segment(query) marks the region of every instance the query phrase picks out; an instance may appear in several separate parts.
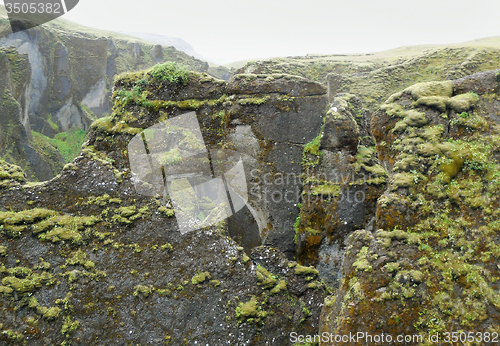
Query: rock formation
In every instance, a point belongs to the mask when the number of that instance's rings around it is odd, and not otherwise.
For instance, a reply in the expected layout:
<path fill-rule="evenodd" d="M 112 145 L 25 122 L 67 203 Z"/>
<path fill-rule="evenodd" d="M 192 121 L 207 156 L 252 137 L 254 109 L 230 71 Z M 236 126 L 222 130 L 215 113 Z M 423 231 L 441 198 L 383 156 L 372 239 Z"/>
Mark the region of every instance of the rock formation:
<path fill-rule="evenodd" d="M 0 16 L 0 47 L 5 48 L 11 58 L 10 67 L 14 78 L 17 95 L 13 95 L 20 107 L 19 119 L 23 126 L 25 134 L 18 134 L 19 141 L 6 142 L 6 147 L 0 147 L 0 157 L 22 167 L 30 180 L 40 181 L 49 180 L 60 172 L 65 162 L 60 155 L 52 149 L 47 137 L 52 139 L 59 133 L 67 133 L 72 129 L 80 129 L 88 131 L 91 123 L 98 118 L 111 113 L 111 91 L 114 77 L 120 73 L 144 69 L 165 61 L 174 61 L 187 66 L 194 71 L 205 72 L 209 70 L 209 65 L 171 47 L 163 47 L 123 35 L 106 32 L 95 33 L 86 27 L 79 31 L 79 27 L 68 29 L 64 21 L 57 20 L 49 25 L 37 27 L 26 31 L 12 33 L 7 19 Z M 4 63 L 1 67 L 2 74 L 10 68 Z M 6 154 L 5 150 L 14 150 L 20 154 Z M 4 130 L 0 137 L 11 137 Z M 13 61 L 14 53 L 19 56 L 19 60 Z M 36 132 L 36 137 L 32 138 L 32 131 Z"/>
<path fill-rule="evenodd" d="M 335 335 L 366 333 L 370 335 L 412 335 L 407 344 L 434 344 L 429 336 L 441 335 L 437 344 L 446 344 L 446 331 L 498 333 L 499 302 L 498 277 L 500 110 L 500 70 L 483 72 L 452 80 L 410 83 L 411 78 L 392 85 L 390 77 L 379 89 L 370 91 L 364 83 L 378 73 L 390 73 L 382 68 L 359 75 L 330 75 L 328 88 L 307 78 L 286 74 L 238 74 L 226 82 L 203 73 L 189 72 L 167 63 L 145 71 L 122 75 L 114 82 L 112 114 L 95 121 L 78 157 L 47 183 L 27 183 L 22 168 L 0 160 L 0 336 L 5 344 L 136 344 L 291 345 L 290 333 L 334 336 L 316 345 L 367 344 L 364 338 L 353 343 L 335 339 Z M 171 200 L 137 194 L 129 161 L 128 144 L 132 138 L 158 123 L 194 110 L 206 147 L 237 150 L 242 156 L 249 193 L 247 206 L 224 222 L 182 235 L 178 228 Z M 16 79 L 12 60 L 22 62 L 25 56 L 5 53 L 0 62 L 14 72 L 0 80 L 18 130 L 22 134 L 22 93 L 29 79 Z M 144 47 L 129 47 L 138 58 L 146 57 Z M 395 70 L 408 68 L 404 63 Z"/>

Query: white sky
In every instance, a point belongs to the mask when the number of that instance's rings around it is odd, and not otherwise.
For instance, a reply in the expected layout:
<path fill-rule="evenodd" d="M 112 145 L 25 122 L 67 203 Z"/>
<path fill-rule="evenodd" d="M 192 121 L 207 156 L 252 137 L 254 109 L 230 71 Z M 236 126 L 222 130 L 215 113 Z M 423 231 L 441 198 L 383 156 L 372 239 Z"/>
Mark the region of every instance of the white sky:
<path fill-rule="evenodd" d="M 107 30 L 154 33 L 182 38 L 193 46 L 197 52 L 211 59 L 225 62 L 264 57 L 313 54 L 364 53 L 388 49 L 406 45 L 461 42 L 479 38 L 500 35 L 500 0 L 419 0 L 301 0 L 139 0 L 80 0 L 79 4 L 64 17 L 81 24 Z"/>

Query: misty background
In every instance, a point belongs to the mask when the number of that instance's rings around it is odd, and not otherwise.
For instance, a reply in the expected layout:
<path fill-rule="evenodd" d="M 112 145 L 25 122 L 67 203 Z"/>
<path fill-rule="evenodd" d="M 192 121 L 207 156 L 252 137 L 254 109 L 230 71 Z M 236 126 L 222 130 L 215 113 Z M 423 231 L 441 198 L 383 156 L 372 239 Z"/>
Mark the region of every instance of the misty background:
<path fill-rule="evenodd" d="M 312 0 L 308 1 L 280 0 L 269 1 L 259 0 L 215 0 L 211 1 L 201 0 L 168 1 L 148 0 L 138 1 L 80 0 L 79 4 L 63 18 L 88 26 L 113 31 L 144 33 L 181 38 L 193 46 L 196 52 L 212 61 L 223 64 L 247 59 L 314 54 L 341 54 L 374 52 L 409 45 L 457 43 L 485 37 L 500 35 L 500 22 L 498 18 L 500 4 L 499 0 L 465 1 L 403 1 L 392 0 L 378 1 L 368 0 L 336 1 Z"/>

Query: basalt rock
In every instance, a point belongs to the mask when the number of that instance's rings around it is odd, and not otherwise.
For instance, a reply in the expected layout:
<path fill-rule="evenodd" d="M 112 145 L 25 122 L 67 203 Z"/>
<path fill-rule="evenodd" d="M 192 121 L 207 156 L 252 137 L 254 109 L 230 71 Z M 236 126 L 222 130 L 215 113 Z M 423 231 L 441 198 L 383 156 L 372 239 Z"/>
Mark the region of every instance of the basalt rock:
<path fill-rule="evenodd" d="M 354 232 L 349 236 L 342 268 L 341 284 L 336 294 L 326 299 L 322 314 L 320 331 L 338 335 L 361 333 L 365 335 L 390 335 L 393 341 L 401 334 L 413 336 L 406 343 L 413 345 L 431 345 L 434 341 L 428 337 L 440 334 L 438 344 L 446 344 L 446 331 L 465 329 L 485 333 L 495 333 L 498 328 L 499 302 L 497 269 L 498 259 L 488 254 L 496 253 L 498 233 L 497 221 L 500 190 L 496 178 L 499 165 L 498 85 L 497 70 L 476 74 L 448 82 L 432 82 L 416 84 L 390 97 L 372 118 L 372 132 L 376 139 L 378 157 L 387 169 L 389 176 L 387 187 L 376 203 L 376 218 L 374 228 Z M 361 338 L 353 342 L 332 339 L 319 344 L 324 345 L 365 345 L 369 340 Z"/>
<path fill-rule="evenodd" d="M 132 181 L 127 146 L 133 136 L 161 120 L 195 110 L 207 145 L 237 147 L 230 139 L 246 137 L 250 147 L 242 153 L 247 171 L 257 170 L 247 179 L 275 179 L 276 174 L 291 172 L 301 175 L 300 159 L 303 145 L 321 126 L 321 113 L 325 105 L 324 95 L 283 100 L 274 95 L 265 100 L 232 95 L 213 100 L 188 100 L 176 101 L 143 99 L 117 80 L 113 116 L 95 121 L 81 154 L 55 178 L 47 182 L 27 185 L 19 168 L 0 161 L 0 244 L 3 253 L 0 259 L 1 343 L 16 343 L 20 334 L 28 345 L 63 343 L 86 345 L 98 342 L 112 345 L 133 344 L 221 344 L 244 345 L 289 344 L 289 333 L 312 334 L 319 328 L 319 315 L 327 290 L 315 269 L 290 261 L 281 249 L 290 252 L 293 241 L 293 227 L 282 227 L 295 219 L 290 206 L 254 199 L 250 200 L 249 216 L 261 215 L 268 230 L 256 228 L 258 243 L 242 242 L 246 249 L 233 240 L 246 233 L 235 234 L 230 225 L 233 221 L 180 235 L 170 201 L 163 205 L 160 197 L 148 197 L 137 194 Z M 290 123 L 301 121 L 303 133 L 297 143 L 288 143 L 263 137 L 259 122 L 278 115 L 287 116 Z M 144 89 L 154 91 L 159 85 L 148 72 L 136 79 L 147 79 Z M 162 88 L 192 88 L 186 83 L 160 82 Z M 290 169 L 284 157 L 299 161 Z M 198 83 L 200 75 L 191 73 L 191 82 Z M 288 243 L 276 241 L 280 234 Z M 263 243 L 274 243 L 274 247 L 258 245 Z M 252 231 L 250 224 L 242 232 Z M 220 87 L 218 81 L 213 83 L 213 88 Z"/>

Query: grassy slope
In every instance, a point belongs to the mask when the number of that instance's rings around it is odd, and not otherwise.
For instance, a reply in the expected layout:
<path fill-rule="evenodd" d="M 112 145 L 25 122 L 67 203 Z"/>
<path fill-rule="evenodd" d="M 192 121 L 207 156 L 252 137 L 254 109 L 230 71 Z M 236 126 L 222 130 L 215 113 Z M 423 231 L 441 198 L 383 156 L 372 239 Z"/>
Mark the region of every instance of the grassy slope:
<path fill-rule="evenodd" d="M 478 49 L 485 48 L 493 48 L 500 49 L 500 36 L 491 37 L 478 39 L 461 43 L 447 44 L 404 46 L 388 50 L 378 52 L 362 54 L 349 54 L 327 55 L 317 55 L 313 54 L 305 56 L 289 57 L 280 57 L 265 59 L 251 59 L 233 62 L 224 66 L 231 68 L 239 68 L 243 67 L 248 63 L 252 61 L 278 61 L 301 62 L 355 62 L 359 63 L 368 62 L 390 62 L 395 61 L 401 58 L 410 58 L 415 57 L 424 53 L 447 48 L 474 48 Z"/>

